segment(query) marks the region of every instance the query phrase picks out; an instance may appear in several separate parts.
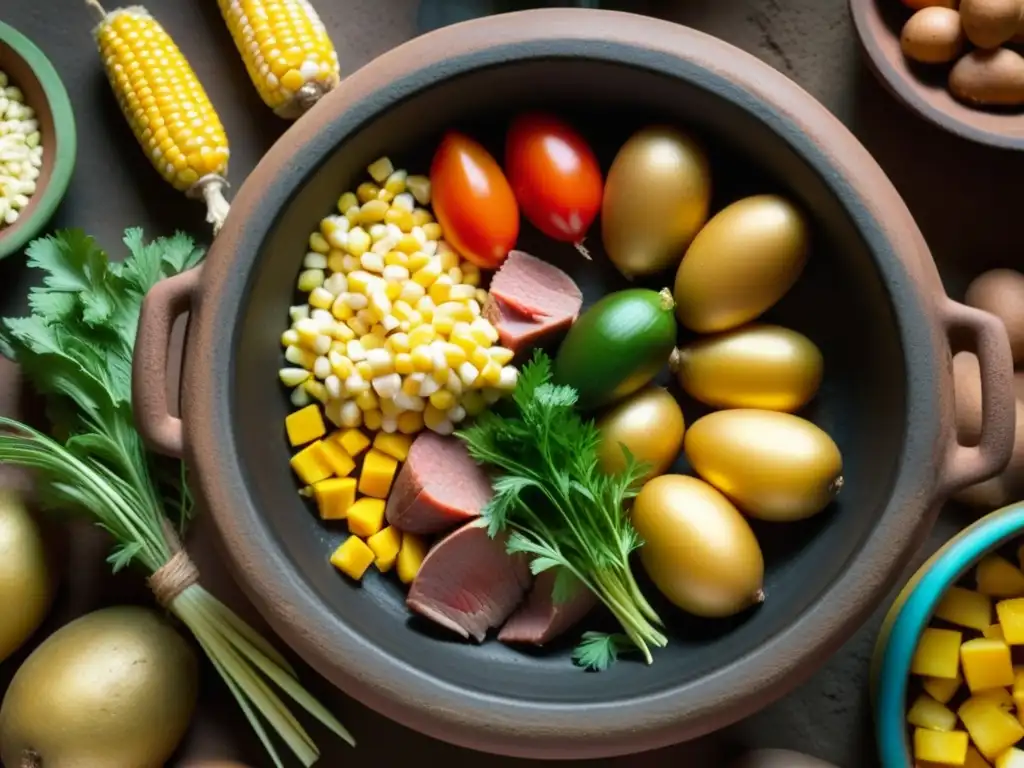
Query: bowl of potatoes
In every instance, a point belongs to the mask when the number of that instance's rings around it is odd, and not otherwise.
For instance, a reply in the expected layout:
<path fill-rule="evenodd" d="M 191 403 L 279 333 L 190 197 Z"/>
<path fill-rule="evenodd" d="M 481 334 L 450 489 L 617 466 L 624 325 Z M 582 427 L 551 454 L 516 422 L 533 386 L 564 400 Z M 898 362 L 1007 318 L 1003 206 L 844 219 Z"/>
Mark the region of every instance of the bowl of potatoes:
<path fill-rule="evenodd" d="M 1009 149 L 1024 149 L 1024 2 L 1020 0 L 849 0 L 852 18 L 869 65 L 887 89 L 924 118 L 950 132 L 976 142 Z"/>
<path fill-rule="evenodd" d="M 877 642 L 872 671 L 872 695 L 880 759 L 884 768 L 911 768 L 916 765 L 944 765 L 1009 768 L 1024 764 L 1024 633 L 1024 503 L 1018 502 L 986 515 L 945 544 L 912 577 L 889 610 Z"/>

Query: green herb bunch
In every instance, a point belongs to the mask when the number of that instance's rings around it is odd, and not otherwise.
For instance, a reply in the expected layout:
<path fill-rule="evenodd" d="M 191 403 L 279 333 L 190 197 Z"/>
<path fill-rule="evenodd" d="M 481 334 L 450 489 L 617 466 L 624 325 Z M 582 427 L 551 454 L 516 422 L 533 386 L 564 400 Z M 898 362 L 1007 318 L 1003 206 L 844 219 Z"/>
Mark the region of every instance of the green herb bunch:
<path fill-rule="evenodd" d="M 602 437 L 593 421 L 583 419 L 576 410 L 577 392 L 571 387 L 553 384 L 550 358 L 538 349 L 530 362 L 523 367 L 513 396 L 506 406 L 480 414 L 473 425 L 457 433 L 474 460 L 499 471 L 493 483 L 494 496 L 482 513 L 491 537 L 508 532 L 507 552 L 530 555 L 533 574 L 557 568 L 553 600 L 557 604 L 572 598 L 575 588 L 589 588 L 608 608 L 621 625 L 624 635 L 587 632 L 574 653 L 574 660 L 586 669 L 603 670 L 613 663 L 620 651 L 635 648 L 651 663 L 650 647 L 665 647 L 668 638 L 656 627 L 662 623 L 639 589 L 631 570 L 629 556 L 643 543 L 626 515 L 625 502 L 635 496 L 646 469 L 626 451 L 627 467 L 621 474 L 610 475 L 600 470 L 597 451 Z"/>
<path fill-rule="evenodd" d="M 132 356 L 143 296 L 158 281 L 190 269 L 201 261 L 203 254 L 185 234 L 145 243 L 140 229 L 129 229 L 123 240 L 131 255 L 122 263 L 111 262 L 93 239 L 76 229 L 33 241 L 27 251 L 29 266 L 44 271 L 42 285 L 29 292 L 30 316 L 0 321 L 0 352 L 20 364 L 24 377 L 45 397 L 55 439 L 13 419 L 0 417 L 0 461 L 34 470 L 41 499 L 52 507 L 85 513 L 117 542 L 109 560 L 115 572 L 134 562 L 153 575 L 175 558 L 182 565 L 178 537 L 193 508 L 185 481 L 185 464 L 149 453 L 134 426 L 131 397 Z M 277 766 L 283 765 L 263 723 L 267 723 L 307 767 L 320 756 L 316 745 L 268 683 L 275 685 L 344 740 L 354 743 L 346 729 L 301 686 L 288 662 L 249 625 L 197 583 L 191 583 L 167 601 L 166 608 L 188 626 L 237 701 Z"/>

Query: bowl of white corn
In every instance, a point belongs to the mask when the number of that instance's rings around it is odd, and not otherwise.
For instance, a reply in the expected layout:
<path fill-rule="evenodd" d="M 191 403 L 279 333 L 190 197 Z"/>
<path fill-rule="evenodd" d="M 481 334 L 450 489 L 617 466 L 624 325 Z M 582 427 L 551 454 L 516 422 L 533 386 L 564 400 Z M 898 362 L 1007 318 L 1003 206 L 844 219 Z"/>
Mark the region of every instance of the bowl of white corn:
<path fill-rule="evenodd" d="M 0 258 L 17 253 L 46 226 L 64 195 L 70 180 L 76 156 L 76 131 L 70 100 L 60 77 L 43 52 L 27 38 L 12 27 L 0 22 Z"/>

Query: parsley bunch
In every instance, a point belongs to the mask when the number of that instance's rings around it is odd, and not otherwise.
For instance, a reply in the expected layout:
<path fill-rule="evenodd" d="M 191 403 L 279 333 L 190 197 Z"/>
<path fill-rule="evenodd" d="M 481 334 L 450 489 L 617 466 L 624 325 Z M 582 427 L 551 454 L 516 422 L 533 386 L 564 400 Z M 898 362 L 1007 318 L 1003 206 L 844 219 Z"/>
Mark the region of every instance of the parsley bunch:
<path fill-rule="evenodd" d="M 108 560 L 115 571 L 135 562 L 151 575 L 170 561 L 178 549 L 175 528 L 182 530 L 192 512 L 183 463 L 148 453 L 134 426 L 131 398 L 132 357 L 142 300 L 148 290 L 161 279 L 193 268 L 204 255 L 185 234 L 145 243 L 140 229 L 129 229 L 123 239 L 131 255 L 122 263 L 111 262 L 94 240 L 76 229 L 34 241 L 27 250 L 29 266 L 44 271 L 43 285 L 29 292 L 30 316 L 4 319 L 0 325 L 0 352 L 19 363 L 24 375 L 46 399 L 55 439 L 13 419 L 0 417 L 0 461 L 34 470 L 43 502 L 84 513 L 112 535 L 116 545 Z M 315 744 L 267 682 L 271 682 L 338 735 L 353 743 L 346 729 L 302 687 L 288 663 L 264 638 L 196 582 L 169 601 L 167 608 L 189 628 L 236 699 L 277 766 L 283 765 L 262 723 L 267 722 L 306 767 L 320 756 Z"/>
<path fill-rule="evenodd" d="M 534 575 L 556 567 L 554 603 L 566 602 L 580 586 L 591 590 L 609 609 L 621 625 L 624 635 L 586 632 L 573 657 L 583 667 L 600 671 L 608 667 L 622 650 L 638 649 L 651 664 L 650 647 L 665 647 L 668 638 L 656 627 L 662 622 L 642 594 L 631 571 L 629 557 L 643 543 L 626 515 L 625 502 L 635 496 L 646 469 L 627 452 L 627 467 L 622 473 L 612 476 L 600 470 L 597 451 L 602 437 L 593 421 L 582 419 L 576 410 L 577 392 L 571 387 L 552 384 L 551 361 L 543 351 L 537 350 L 531 362 L 524 366 L 507 410 L 495 409 L 479 415 L 473 425 L 458 433 L 474 460 L 500 471 L 493 483 L 494 496 L 482 512 L 490 537 L 508 531 L 507 552 L 529 554 Z"/>

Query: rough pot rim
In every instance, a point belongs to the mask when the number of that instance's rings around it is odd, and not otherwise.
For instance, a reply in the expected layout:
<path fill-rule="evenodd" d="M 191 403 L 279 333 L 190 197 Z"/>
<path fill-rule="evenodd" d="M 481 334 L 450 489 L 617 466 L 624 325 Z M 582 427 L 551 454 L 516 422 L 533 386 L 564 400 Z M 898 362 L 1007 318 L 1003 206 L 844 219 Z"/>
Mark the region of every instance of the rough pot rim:
<path fill-rule="evenodd" d="M 799 86 L 765 64 L 723 42 L 684 27 L 627 13 L 563 9 L 523 12 L 469 22 L 415 38 L 353 74 L 300 121 L 270 151 L 240 191 L 203 270 L 203 282 L 191 300 L 192 316 L 183 380 L 183 416 L 188 438 L 186 448 L 201 495 L 207 502 L 242 585 L 275 630 L 322 675 L 366 705 L 407 726 L 462 746 L 523 757 L 567 758 L 602 757 L 655 748 L 693 738 L 749 715 L 800 683 L 869 616 L 924 537 L 941 498 L 962 485 L 989 476 L 1008 459 L 1012 437 L 1001 423 L 1012 407 L 1008 342 L 983 315 L 948 300 L 922 237 L 890 181 L 846 128 Z M 752 653 L 700 679 L 624 702 L 563 705 L 510 699 L 459 688 L 383 653 L 330 612 L 295 570 L 267 528 L 245 482 L 238 455 L 223 436 L 231 433 L 232 364 L 222 350 L 234 347 L 237 315 L 258 249 L 282 205 L 348 133 L 413 92 L 467 71 L 508 61 L 543 57 L 589 58 L 645 68 L 687 80 L 753 113 L 799 152 L 850 210 L 890 288 L 914 401 L 908 404 L 907 433 L 893 494 L 882 518 L 844 574 L 793 624 Z M 951 450 L 952 388 L 947 331 L 965 319 L 988 328 L 989 343 L 979 349 L 994 382 L 985 424 L 992 426 L 995 452 L 968 471 L 950 459 L 968 449 Z M 145 310 L 136 355 L 151 341 Z M 148 421 L 147 406 L 140 398 L 136 417 Z M 152 314 L 165 313 L 174 300 L 165 298 Z M 162 389 L 149 386 L 149 396 L 163 399 Z M 150 433 L 167 420 L 152 417 Z"/>

